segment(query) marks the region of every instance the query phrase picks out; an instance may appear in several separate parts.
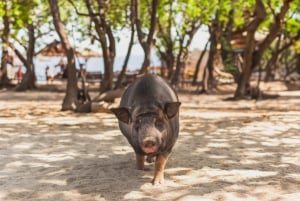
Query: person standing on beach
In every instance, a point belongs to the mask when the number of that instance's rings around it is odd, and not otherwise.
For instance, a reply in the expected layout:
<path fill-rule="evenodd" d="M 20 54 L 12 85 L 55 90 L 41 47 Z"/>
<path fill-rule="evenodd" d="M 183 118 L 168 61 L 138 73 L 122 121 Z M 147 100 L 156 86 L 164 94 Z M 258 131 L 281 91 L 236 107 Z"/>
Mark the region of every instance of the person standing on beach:
<path fill-rule="evenodd" d="M 59 78 L 66 78 L 68 77 L 67 73 L 68 75 L 68 71 L 67 66 L 63 60 L 62 58 L 56 66 L 55 64 L 55 67 L 59 66 L 60 67 Z"/>
<path fill-rule="evenodd" d="M 17 71 L 16 74 L 17 79 L 18 83 L 21 83 L 23 76 L 22 66 L 19 66 Z"/>

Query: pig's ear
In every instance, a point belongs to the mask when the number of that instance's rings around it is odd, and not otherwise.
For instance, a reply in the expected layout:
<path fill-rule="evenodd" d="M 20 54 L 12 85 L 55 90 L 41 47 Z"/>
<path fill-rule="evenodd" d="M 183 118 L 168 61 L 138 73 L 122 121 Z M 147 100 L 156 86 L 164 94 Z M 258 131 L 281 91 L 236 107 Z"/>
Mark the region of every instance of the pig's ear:
<path fill-rule="evenodd" d="M 181 102 L 168 102 L 170 103 L 166 103 L 164 108 L 164 112 L 169 119 L 173 117 L 177 114 L 179 110 L 179 106 L 181 105 Z"/>
<path fill-rule="evenodd" d="M 131 117 L 130 113 L 128 109 L 124 107 L 120 107 L 118 108 L 111 108 L 110 110 L 115 114 L 118 119 L 119 120 L 127 124 L 130 123 L 131 119 Z"/>

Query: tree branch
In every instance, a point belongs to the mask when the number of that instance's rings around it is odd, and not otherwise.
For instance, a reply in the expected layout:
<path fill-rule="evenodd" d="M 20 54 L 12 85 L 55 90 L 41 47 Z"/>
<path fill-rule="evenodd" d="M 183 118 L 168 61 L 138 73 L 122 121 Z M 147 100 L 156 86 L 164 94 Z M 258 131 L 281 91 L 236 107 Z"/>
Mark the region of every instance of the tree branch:
<path fill-rule="evenodd" d="M 94 13 L 90 14 L 88 13 L 83 13 L 78 10 L 75 4 L 72 0 L 68 0 L 68 2 L 72 5 L 75 10 L 76 14 L 81 16 L 90 17 L 91 15 L 98 16 L 101 14 L 99 13 Z"/>
<path fill-rule="evenodd" d="M 9 43 L 9 45 L 11 48 L 16 54 L 21 61 L 25 66 L 27 65 L 27 61 L 25 57 L 23 55 L 13 44 L 14 43 Z"/>
<path fill-rule="evenodd" d="M 288 5 L 294 0 L 284 0 L 284 3 L 281 8 L 279 13 L 274 16 L 274 23 L 271 28 L 268 35 L 267 36 L 259 46 L 259 51 L 260 53 L 264 51 L 269 47 L 272 42 L 276 37 L 278 33 L 281 29 L 283 25 L 284 18 L 290 6 Z"/>

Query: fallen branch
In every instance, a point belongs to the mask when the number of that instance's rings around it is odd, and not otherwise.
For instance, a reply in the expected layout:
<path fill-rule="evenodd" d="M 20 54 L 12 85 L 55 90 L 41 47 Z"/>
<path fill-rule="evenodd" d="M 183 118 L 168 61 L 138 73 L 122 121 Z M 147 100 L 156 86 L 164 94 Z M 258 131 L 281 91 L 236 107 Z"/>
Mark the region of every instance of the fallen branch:
<path fill-rule="evenodd" d="M 122 96 L 125 90 L 124 88 L 122 89 L 117 89 L 108 91 L 101 94 L 100 94 L 93 99 L 92 102 L 102 102 L 100 101 L 109 102 L 114 102 L 114 99 L 119 98 Z"/>

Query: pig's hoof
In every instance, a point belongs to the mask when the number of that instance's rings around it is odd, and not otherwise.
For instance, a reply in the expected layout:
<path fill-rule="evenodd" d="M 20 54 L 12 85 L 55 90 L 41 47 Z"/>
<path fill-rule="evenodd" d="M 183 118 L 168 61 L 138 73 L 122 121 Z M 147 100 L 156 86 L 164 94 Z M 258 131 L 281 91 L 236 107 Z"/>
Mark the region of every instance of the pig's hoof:
<path fill-rule="evenodd" d="M 152 180 L 152 184 L 155 185 L 164 184 L 164 178 L 162 177 L 157 177 L 159 178 L 155 178 Z"/>

